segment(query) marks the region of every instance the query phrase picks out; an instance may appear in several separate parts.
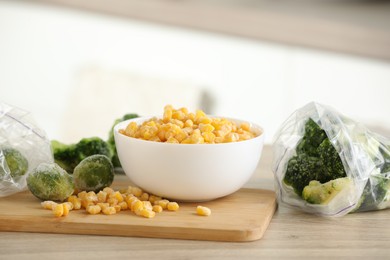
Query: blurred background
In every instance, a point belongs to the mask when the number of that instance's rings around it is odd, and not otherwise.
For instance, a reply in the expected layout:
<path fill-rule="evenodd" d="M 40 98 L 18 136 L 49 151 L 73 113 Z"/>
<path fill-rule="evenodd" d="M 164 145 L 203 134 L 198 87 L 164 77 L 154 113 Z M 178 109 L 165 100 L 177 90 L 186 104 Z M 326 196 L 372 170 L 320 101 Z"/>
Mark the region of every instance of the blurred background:
<path fill-rule="evenodd" d="M 64 142 L 74 142 L 83 137 L 96 136 L 106 138 L 114 120 L 124 114 L 133 112 L 143 115 L 160 115 L 165 104 L 171 104 L 175 107 L 201 108 L 210 114 L 245 119 L 262 125 L 266 132 L 266 142 L 270 144 L 277 129 L 293 111 L 312 101 L 328 104 L 346 115 L 365 124 L 373 130 L 390 137 L 390 4 L 386 1 L 319 0 L 303 1 L 205 0 L 195 1 L 173 0 L 116 0 L 108 1 L 58 0 L 14 1 L 0 0 L 0 101 L 28 110 L 51 139 L 58 139 Z"/>

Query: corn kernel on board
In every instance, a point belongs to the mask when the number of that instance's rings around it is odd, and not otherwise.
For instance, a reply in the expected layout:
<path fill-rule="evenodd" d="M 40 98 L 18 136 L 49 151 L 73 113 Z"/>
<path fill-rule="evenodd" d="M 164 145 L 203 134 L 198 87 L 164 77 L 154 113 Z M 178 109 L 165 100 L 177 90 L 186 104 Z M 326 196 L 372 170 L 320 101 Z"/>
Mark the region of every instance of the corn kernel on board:
<path fill-rule="evenodd" d="M 242 189 L 231 195 L 213 201 L 198 203 L 180 203 L 180 209 L 176 212 L 164 211 L 156 214 L 155 218 L 149 219 L 140 217 L 129 211 L 122 211 L 114 215 L 90 215 L 84 210 L 73 210 L 67 217 L 54 217 L 51 211 L 43 209 L 39 200 L 28 191 L 22 192 L 8 197 L 0 198 L 0 231 L 8 231 L 75 234 L 104 235 L 165 238 L 222 241 L 251 241 L 260 239 L 266 230 L 276 208 L 276 200 L 274 191 L 251 189 Z M 212 211 L 211 215 L 206 217 L 196 215 L 196 209 L 198 205 L 209 207 Z M 131 183 L 121 183 L 125 185 L 112 185 L 116 188 L 122 188 Z"/>

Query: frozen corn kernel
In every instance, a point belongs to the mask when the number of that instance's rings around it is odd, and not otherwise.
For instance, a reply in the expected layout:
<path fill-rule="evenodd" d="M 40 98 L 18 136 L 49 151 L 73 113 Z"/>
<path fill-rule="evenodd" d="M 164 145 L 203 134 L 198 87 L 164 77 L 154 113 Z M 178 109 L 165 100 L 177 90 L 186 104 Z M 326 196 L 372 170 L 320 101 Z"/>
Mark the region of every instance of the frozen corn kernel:
<path fill-rule="evenodd" d="M 250 131 L 250 124 L 246 122 L 242 123 L 241 122 L 240 128 L 244 130 L 245 131 Z"/>
<path fill-rule="evenodd" d="M 41 206 L 46 209 L 52 210 L 55 205 L 57 205 L 57 203 L 53 201 L 43 201 L 42 203 L 41 201 Z"/>
<path fill-rule="evenodd" d="M 163 208 L 159 205 L 154 205 L 152 209 L 154 212 L 159 213 L 163 211 Z"/>
<path fill-rule="evenodd" d="M 103 214 L 108 215 L 112 215 L 117 213 L 116 209 L 114 207 L 108 206 L 110 207 L 107 207 L 102 210 Z"/>
<path fill-rule="evenodd" d="M 235 142 L 247 140 L 256 136 L 256 134 L 252 133 L 249 123 L 242 123 L 238 125 L 234 122 L 223 118 L 213 118 L 209 117 L 201 110 L 197 110 L 196 113 L 188 113 L 188 109 L 175 109 L 170 105 L 164 106 L 164 113 L 162 119 L 153 118 L 138 125 L 134 122 L 132 122 L 127 126 L 125 130 L 121 129 L 120 132 L 128 136 L 152 141 L 173 143 L 192 144 L 199 144 L 206 143 L 210 144 L 228 142 Z M 212 133 L 217 138 L 214 141 L 212 135 L 203 136 L 201 133 Z M 239 134 L 238 136 L 234 134 Z"/>
<path fill-rule="evenodd" d="M 121 206 L 119 205 L 115 205 L 113 206 L 116 211 L 116 212 L 120 212 L 121 210 Z"/>
<path fill-rule="evenodd" d="M 152 210 L 153 207 L 150 201 L 142 201 L 143 205 L 145 209 Z"/>
<path fill-rule="evenodd" d="M 109 198 L 113 198 L 117 200 L 118 203 L 123 201 L 124 199 L 122 195 L 119 191 L 115 191 L 117 192 L 114 192 L 110 194 L 109 193 Z"/>
<path fill-rule="evenodd" d="M 63 204 L 67 206 L 69 210 L 70 211 L 74 209 L 74 207 L 73 203 L 69 202 L 64 202 Z"/>
<path fill-rule="evenodd" d="M 128 208 L 131 208 L 131 204 L 135 201 L 138 201 L 139 199 L 133 195 L 130 196 L 129 195 L 126 199 L 126 202 L 128 206 Z"/>
<path fill-rule="evenodd" d="M 118 200 L 115 198 L 109 198 L 105 201 L 111 205 L 109 206 L 114 206 L 118 204 Z"/>
<path fill-rule="evenodd" d="M 109 187 L 106 187 L 102 190 L 108 194 L 110 194 L 114 192 L 114 190 L 113 189 Z"/>
<path fill-rule="evenodd" d="M 69 214 L 69 213 L 71 209 L 71 206 L 69 206 L 73 204 L 66 202 L 64 203 L 62 203 L 63 209 L 63 214 L 61 215 L 66 216 Z"/>
<path fill-rule="evenodd" d="M 147 193 L 142 193 L 141 197 L 140 195 L 140 200 L 144 201 L 148 201 L 149 199 L 149 194 Z"/>
<path fill-rule="evenodd" d="M 85 191 L 81 191 L 83 192 L 79 192 L 77 195 L 77 196 L 79 199 L 83 199 L 87 196 L 87 192 Z"/>
<path fill-rule="evenodd" d="M 98 205 L 89 205 L 86 209 L 86 210 L 88 213 L 93 215 L 98 214 L 101 212 L 102 208 Z"/>
<path fill-rule="evenodd" d="M 133 187 L 132 190 L 132 194 L 137 197 L 140 197 L 141 196 L 143 192 L 142 189 L 141 189 L 137 187 Z"/>
<path fill-rule="evenodd" d="M 91 191 L 87 193 L 86 198 L 88 200 L 93 202 L 97 202 L 98 200 L 98 198 L 95 192 L 93 191 Z"/>
<path fill-rule="evenodd" d="M 143 217 L 147 218 L 151 218 L 155 217 L 155 213 L 156 214 L 154 211 L 146 209 L 143 209 L 139 211 L 137 215 L 143 216 Z"/>
<path fill-rule="evenodd" d="M 149 200 L 153 206 L 155 203 L 155 201 L 158 201 L 162 199 L 161 197 L 153 195 L 150 195 L 149 198 Z"/>
<path fill-rule="evenodd" d="M 68 197 L 67 201 L 73 204 L 73 209 L 77 210 L 81 208 L 81 201 L 77 196 L 73 195 L 69 197 Z"/>
<path fill-rule="evenodd" d="M 108 204 L 110 203 L 97 203 L 96 205 L 100 207 L 101 209 L 102 210 L 103 210 L 111 205 Z"/>
<path fill-rule="evenodd" d="M 144 205 L 142 201 L 138 200 L 134 201 L 131 205 L 131 207 L 130 207 L 132 212 L 134 212 L 142 208 L 144 208 Z"/>
<path fill-rule="evenodd" d="M 179 206 L 178 203 L 174 202 L 169 202 L 167 205 L 167 209 L 170 211 L 177 211 L 179 210 Z"/>
<path fill-rule="evenodd" d="M 108 194 L 106 193 L 108 192 L 103 191 L 99 191 L 97 195 L 97 198 L 99 203 L 103 203 L 106 202 Z"/>
<path fill-rule="evenodd" d="M 158 201 L 157 202 L 156 200 L 154 204 L 157 205 L 161 206 L 163 208 L 161 209 L 166 209 L 169 202 L 169 200 L 163 199 Z"/>
<path fill-rule="evenodd" d="M 64 212 L 64 206 L 61 204 L 57 204 L 53 206 L 52 211 L 54 215 L 54 216 L 59 217 L 63 216 Z"/>
<path fill-rule="evenodd" d="M 197 206 L 196 211 L 197 214 L 201 216 L 209 216 L 211 214 L 211 210 L 207 207 L 201 206 Z"/>
<path fill-rule="evenodd" d="M 119 203 L 118 202 L 118 206 L 122 207 L 121 208 L 121 210 L 125 210 L 128 209 L 128 205 L 127 202 L 123 201 Z"/>

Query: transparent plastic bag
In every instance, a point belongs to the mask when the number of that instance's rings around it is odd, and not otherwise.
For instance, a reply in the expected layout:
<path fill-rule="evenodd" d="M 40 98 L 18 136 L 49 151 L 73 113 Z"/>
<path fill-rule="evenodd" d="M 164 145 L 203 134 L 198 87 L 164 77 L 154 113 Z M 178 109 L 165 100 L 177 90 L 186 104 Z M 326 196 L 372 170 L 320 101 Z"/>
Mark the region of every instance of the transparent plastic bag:
<path fill-rule="evenodd" d="M 7 196 L 21 191 L 27 188 L 26 178 L 31 171 L 43 162 L 53 162 L 53 158 L 50 145 L 50 141 L 47 137 L 44 131 L 37 126 L 29 112 L 23 110 L 4 103 L 0 103 L 0 197 Z"/>
<path fill-rule="evenodd" d="M 273 169 L 275 177 L 278 201 L 307 212 L 325 216 L 341 216 L 351 212 L 378 210 L 390 207 L 390 140 L 370 131 L 361 124 L 346 117 L 330 107 L 312 102 L 294 112 L 282 125 L 274 138 L 274 156 Z M 315 131 L 317 125 L 327 136 L 321 136 L 323 132 Z M 327 146 L 325 139 L 329 140 L 334 149 L 328 144 Z M 320 182 L 309 182 L 310 178 Z"/>

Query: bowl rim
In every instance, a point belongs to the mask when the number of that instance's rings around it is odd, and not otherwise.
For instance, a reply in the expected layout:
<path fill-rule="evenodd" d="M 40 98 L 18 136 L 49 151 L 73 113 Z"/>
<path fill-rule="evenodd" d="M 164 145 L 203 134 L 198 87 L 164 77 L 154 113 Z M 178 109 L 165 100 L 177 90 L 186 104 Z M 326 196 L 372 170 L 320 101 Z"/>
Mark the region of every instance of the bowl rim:
<path fill-rule="evenodd" d="M 236 122 L 245 122 L 249 123 L 251 127 L 253 127 L 259 131 L 259 134 L 255 137 L 250 139 L 237 142 L 218 143 L 214 144 L 189 144 L 173 143 L 159 142 L 141 139 L 132 137 L 119 133 L 119 129 L 124 129 L 119 127 L 126 124 L 126 126 L 132 121 L 141 121 L 143 122 L 149 119 L 158 118 L 157 116 L 142 116 L 122 121 L 118 123 L 114 126 L 114 135 L 125 137 L 132 141 L 139 142 L 153 143 L 157 145 L 164 145 L 169 144 L 169 145 L 192 146 L 198 146 L 213 145 L 211 146 L 218 145 L 218 146 L 225 145 L 223 146 L 232 145 L 236 145 L 242 143 L 252 142 L 260 139 L 264 139 L 265 132 L 263 127 L 256 123 L 246 120 L 239 119 L 227 117 L 218 116 L 210 115 L 206 115 L 213 118 L 221 118 L 229 120 Z"/>

